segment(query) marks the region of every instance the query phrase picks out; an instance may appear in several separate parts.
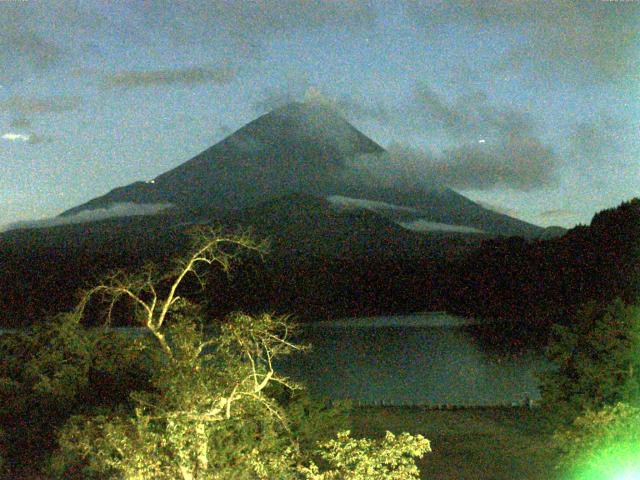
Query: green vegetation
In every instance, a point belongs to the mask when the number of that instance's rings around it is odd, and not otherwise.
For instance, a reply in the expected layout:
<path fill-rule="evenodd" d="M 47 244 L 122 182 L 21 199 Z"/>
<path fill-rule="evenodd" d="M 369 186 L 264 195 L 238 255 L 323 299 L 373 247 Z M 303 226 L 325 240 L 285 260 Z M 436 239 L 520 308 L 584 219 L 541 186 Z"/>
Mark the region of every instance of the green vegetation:
<path fill-rule="evenodd" d="M 542 379 L 542 395 L 544 408 L 552 415 L 561 421 L 570 422 L 582 412 L 599 409 L 606 405 L 613 405 L 618 402 L 633 402 L 640 399 L 640 307 L 626 304 L 619 299 L 606 306 L 601 306 L 592 301 L 581 308 L 574 321 L 568 326 L 556 325 L 547 353 L 556 368 L 546 373 Z"/>
<path fill-rule="evenodd" d="M 88 329 L 81 325 L 78 316 L 73 314 L 62 314 L 27 331 L 3 335 L 0 339 L 0 428 L 5 432 L 0 441 L 8 465 L 37 466 L 55 445 L 55 432 L 71 415 L 128 403 L 128 392 L 147 386 L 149 373 L 141 359 L 141 353 L 130 340 L 120 333 L 104 329 Z"/>
<path fill-rule="evenodd" d="M 350 413 L 348 405 L 329 406 L 307 397 L 299 385 L 279 375 L 272 364 L 281 356 L 307 347 L 290 342 L 294 326 L 286 317 L 254 313 L 269 309 L 269 290 L 281 284 L 261 271 L 258 260 L 265 248 L 246 235 L 223 237 L 212 231 L 200 231 L 187 258 L 168 265 L 142 267 L 144 254 L 130 263 L 136 272 L 115 271 L 81 295 L 76 310 L 55 316 L 22 332 L 0 337 L 0 469 L 9 478 L 31 478 L 41 471 L 46 478 L 288 479 L 307 480 L 383 478 L 400 480 L 417 478 L 419 466 L 424 478 L 552 478 L 553 463 L 560 478 L 632 478 L 640 461 L 640 308 L 631 302 L 638 297 L 638 200 L 596 215 L 591 227 L 576 228 L 560 240 L 532 243 L 511 239 L 489 242 L 441 278 L 437 274 L 427 283 L 414 282 L 418 269 L 406 277 L 401 267 L 386 281 L 392 290 L 406 284 L 417 285 L 412 298 L 435 282 L 465 314 L 464 303 L 483 298 L 474 308 L 492 317 L 507 318 L 520 312 L 529 324 L 514 324 L 510 331 L 483 330 L 479 336 L 510 349 L 531 341 L 533 332 L 548 345 L 548 357 L 557 367 L 543 377 L 542 408 L 534 412 L 515 410 L 463 410 L 455 412 L 427 412 L 419 410 L 363 409 Z M 205 285 L 205 274 L 227 272 L 243 252 L 253 252 L 240 275 L 231 276 L 232 290 L 215 276 Z M 382 305 L 390 295 L 376 294 L 378 281 L 368 282 L 372 263 L 362 264 L 359 278 L 352 267 L 341 273 L 373 287 L 369 295 Z M 298 272 L 309 295 L 318 295 L 310 273 L 322 269 L 311 263 Z M 24 306 L 35 285 L 26 280 L 18 298 L 12 292 L 5 300 Z M 132 336 L 107 327 L 124 323 L 141 327 L 144 333 Z M 255 303 L 249 314 L 231 313 L 241 297 Z M 334 304 L 319 298 L 311 302 L 331 311 Z M 435 453 L 420 461 L 431 445 L 422 435 L 434 440 Z M 228 313 L 219 321 L 210 320 L 218 310 Z M 171 233 L 161 241 L 177 246 Z M 360 290 L 352 290 L 354 298 L 367 298 Z M 375 271 L 387 273 L 384 261 Z M 8 273 L 21 279 L 21 269 Z M 101 257 L 103 267 L 113 259 Z M 333 279 L 333 270 L 321 273 Z"/>
<path fill-rule="evenodd" d="M 525 408 L 473 408 L 450 410 L 431 410 L 420 408 L 392 407 L 368 407 L 355 410 L 352 415 L 354 436 L 382 438 L 387 430 L 397 433 L 406 431 L 415 434 L 419 433 L 430 439 L 434 451 L 418 462 L 422 479 L 437 480 L 476 480 L 481 479 L 504 480 L 553 480 L 556 454 L 550 447 L 551 435 L 545 428 L 538 411 Z"/>
<path fill-rule="evenodd" d="M 640 198 L 635 198 L 614 208 L 597 212 L 589 226 L 576 226 L 559 239 L 527 241 L 521 238 L 493 239 L 484 242 L 480 248 L 470 250 L 453 262 L 435 284 L 446 293 L 443 299 L 443 309 L 465 316 L 517 321 L 507 329 L 497 328 L 489 323 L 478 332 L 487 345 L 501 344 L 530 345 L 535 342 L 544 347 L 554 324 L 571 325 L 581 307 L 590 302 L 605 306 L 620 297 L 626 303 L 634 303 L 640 296 Z"/>
<path fill-rule="evenodd" d="M 560 453 L 559 467 L 565 474 L 565 478 L 579 480 L 613 479 L 611 480 L 640 478 L 640 409 L 623 403 L 611 406 L 607 405 L 598 411 L 588 411 L 576 419 L 570 428 L 558 431 L 554 437 L 554 442 Z"/>
<path fill-rule="evenodd" d="M 305 479 L 312 480 L 381 478 L 391 480 L 417 479 L 415 460 L 430 450 L 429 441 L 419 435 L 388 435 L 382 440 L 354 439 L 343 428 L 348 419 L 344 407 L 327 408 L 298 393 L 300 386 L 275 372 L 273 361 L 303 347 L 290 342 L 293 327 L 286 318 L 267 315 L 252 316 L 236 313 L 222 322 L 206 325 L 200 308 L 179 295 L 186 278 L 204 282 L 198 266 L 215 264 L 226 271 L 242 249 L 264 250 L 244 234 L 226 237 L 205 229 L 195 239 L 191 254 L 163 273 L 150 266 L 135 274 L 116 272 L 106 277 L 104 281 L 83 294 L 77 309 L 33 330 L 1 339 L 2 426 L 10 431 L 10 460 L 22 465 L 28 458 L 35 467 L 44 462 L 47 478 L 128 479 Z M 104 328 L 87 328 L 80 321 L 90 309 L 104 310 L 107 326 L 118 309 L 131 306 L 133 317 L 145 334 L 132 338 Z M 100 378 L 105 387 L 100 395 L 95 395 L 95 380 Z M 24 474 L 14 469 L 9 475 L 18 476 Z M 14 441 L 22 444 L 17 450 Z"/>
<path fill-rule="evenodd" d="M 553 340 L 548 348 L 549 357 L 558 367 L 544 375 L 542 392 L 544 410 L 557 426 L 553 442 L 559 455 L 557 467 L 568 478 L 579 480 L 637 478 L 640 473 L 640 356 L 640 306 L 628 305 L 618 299 L 606 307 L 591 303 L 584 306 L 571 326 L 555 326 Z"/>

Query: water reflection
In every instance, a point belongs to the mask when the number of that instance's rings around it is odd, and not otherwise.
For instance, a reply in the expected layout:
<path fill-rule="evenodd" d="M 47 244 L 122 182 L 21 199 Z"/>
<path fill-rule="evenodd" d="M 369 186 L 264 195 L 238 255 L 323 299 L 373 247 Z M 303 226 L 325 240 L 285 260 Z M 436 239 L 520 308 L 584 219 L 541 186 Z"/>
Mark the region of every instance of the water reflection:
<path fill-rule="evenodd" d="M 536 373 L 548 367 L 541 354 L 529 351 L 518 357 L 505 357 L 483 350 L 470 334 L 460 326 L 390 326 L 372 328 L 360 327 L 346 327 L 342 325 L 325 325 L 306 326 L 299 335 L 299 341 L 312 344 L 312 350 L 304 354 L 297 354 L 283 362 L 280 367 L 283 372 L 304 382 L 312 393 L 331 398 L 349 398 L 366 404 L 425 405 L 499 405 L 523 402 L 528 398 L 535 400 L 540 397 Z"/>

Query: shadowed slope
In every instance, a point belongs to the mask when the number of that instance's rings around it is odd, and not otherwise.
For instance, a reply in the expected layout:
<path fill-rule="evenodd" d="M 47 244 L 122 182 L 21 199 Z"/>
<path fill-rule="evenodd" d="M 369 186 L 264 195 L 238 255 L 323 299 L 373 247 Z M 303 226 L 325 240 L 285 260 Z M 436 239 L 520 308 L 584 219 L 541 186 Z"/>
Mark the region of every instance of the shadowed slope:
<path fill-rule="evenodd" d="M 324 197 L 336 195 L 382 201 L 414 208 L 418 210 L 410 221 L 420 220 L 465 226 L 481 230 L 491 235 L 518 235 L 535 238 L 543 232 L 542 228 L 487 209 L 448 188 L 443 187 L 408 190 L 402 187 L 381 187 L 352 171 L 353 165 L 358 163 L 360 157 L 380 155 L 382 161 L 386 150 L 360 132 L 334 111 L 325 107 L 304 103 L 291 103 L 258 118 L 188 161 L 148 182 L 138 182 L 112 190 L 107 194 L 64 212 L 63 217 L 89 209 L 104 208 L 115 203 L 131 202 L 145 204 L 170 203 L 196 217 L 208 216 L 213 210 L 219 211 L 249 207 L 267 200 L 295 193 L 299 193 Z M 425 178 L 424 185 L 430 185 L 429 179 Z"/>

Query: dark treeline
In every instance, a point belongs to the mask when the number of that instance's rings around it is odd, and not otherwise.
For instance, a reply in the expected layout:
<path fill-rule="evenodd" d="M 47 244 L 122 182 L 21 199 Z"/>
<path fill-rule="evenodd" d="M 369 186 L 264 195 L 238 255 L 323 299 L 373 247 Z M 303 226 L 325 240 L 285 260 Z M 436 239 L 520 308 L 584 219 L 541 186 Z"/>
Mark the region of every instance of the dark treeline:
<path fill-rule="evenodd" d="M 284 256 L 251 261 L 239 266 L 233 276 L 212 286 L 209 296 L 219 308 L 216 314 L 239 308 L 257 311 L 291 312 L 306 320 L 337 317 L 436 310 L 440 309 L 466 316 L 505 321 L 497 324 L 487 324 L 482 333 L 490 337 L 506 335 L 522 342 L 533 335 L 543 342 L 552 324 L 571 322 L 580 306 L 591 300 L 603 305 L 618 297 L 630 304 L 640 299 L 640 199 L 634 200 L 596 214 L 590 226 L 577 226 L 558 239 L 529 241 L 516 237 L 485 240 L 479 246 L 472 246 L 468 253 L 445 257 L 433 255 L 356 255 L 348 257 L 314 257 L 304 259 Z"/>
<path fill-rule="evenodd" d="M 640 297 L 640 199 L 636 198 L 617 207 L 599 212 L 593 218 L 590 226 L 577 226 L 561 237 L 550 240 L 526 242 L 518 238 L 491 240 L 459 261 L 454 263 L 446 278 L 445 308 L 454 313 L 485 318 L 509 320 L 517 319 L 511 334 L 521 340 L 533 335 L 545 337 L 553 323 L 567 324 L 572 321 L 578 308 L 590 300 L 604 306 L 618 297 L 628 303 L 635 303 Z M 490 324 L 485 333 L 497 335 Z M 504 330 L 505 324 L 497 327 Z"/>
<path fill-rule="evenodd" d="M 640 294 L 640 200 L 636 199 L 595 215 L 590 226 L 577 226 L 558 239 L 529 241 L 517 237 L 483 240 L 478 237 L 427 237 L 382 223 L 379 218 L 369 215 L 331 218 L 331 239 L 328 232 L 311 225 L 322 225 L 322 218 L 305 217 L 300 225 L 284 225 L 284 220 L 255 226 L 257 233 L 272 237 L 272 253 L 262 257 L 248 255 L 227 275 L 211 275 L 206 292 L 198 293 L 195 283 L 188 289 L 209 305 L 209 315 L 217 317 L 238 309 L 253 312 L 291 313 L 302 321 L 350 316 L 437 310 L 489 319 L 514 320 L 518 322 L 483 329 L 486 337 L 500 343 L 505 335 L 521 340 L 534 334 L 543 339 L 552 323 L 569 323 L 578 307 L 590 299 L 605 304 L 617 297 L 632 303 Z M 77 288 L 94 284 L 101 273 L 114 268 L 136 269 L 148 261 L 161 265 L 186 246 L 189 227 L 177 225 L 177 218 L 155 217 L 110 220 L 98 223 L 5 233 L 0 239 L 2 255 L 0 308 L 5 326 L 23 325 L 75 305 Z M 371 239 L 364 235 L 366 231 L 383 232 Z M 277 233 L 280 225 L 286 233 Z"/>
<path fill-rule="evenodd" d="M 45 316 L 69 310 L 75 306 L 79 289 L 95 285 L 96 281 L 106 272 L 118 268 L 133 270 L 138 269 L 147 262 L 162 263 L 184 249 L 188 240 L 182 229 L 170 226 L 176 223 L 176 219 L 162 216 L 151 216 L 142 221 L 142 217 L 123 218 L 90 223 L 38 229 L 30 229 L 10 231 L 0 235 L 0 283 L 2 290 L 0 297 L 0 325 L 4 327 L 14 327 L 41 321 Z"/>

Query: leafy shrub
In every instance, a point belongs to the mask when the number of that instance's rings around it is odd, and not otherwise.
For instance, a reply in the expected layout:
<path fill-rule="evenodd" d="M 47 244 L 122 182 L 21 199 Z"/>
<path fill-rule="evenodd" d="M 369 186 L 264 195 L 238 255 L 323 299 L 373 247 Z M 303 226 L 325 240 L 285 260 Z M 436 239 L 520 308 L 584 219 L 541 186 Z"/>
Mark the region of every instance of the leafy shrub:
<path fill-rule="evenodd" d="M 384 439 L 376 440 L 351 438 L 349 431 L 339 432 L 336 438 L 320 444 L 318 453 L 320 457 L 327 465 L 327 469 L 323 473 L 314 462 L 308 467 L 301 467 L 300 470 L 308 480 L 367 480 L 371 479 L 388 480 L 410 480 L 419 478 L 419 471 L 415 463 L 415 458 L 420 458 L 426 453 L 431 451 L 430 442 L 420 435 L 412 435 L 404 433 L 397 437 L 388 431 Z"/>
<path fill-rule="evenodd" d="M 275 387 L 298 388 L 292 381 L 278 375 L 270 366 L 273 360 L 297 347 L 290 343 L 284 333 L 290 328 L 286 323 L 266 315 L 256 318 L 239 315 L 232 317 L 217 336 L 206 339 L 195 323 L 184 320 L 167 328 L 171 357 L 161 357 L 154 369 L 153 391 L 133 394 L 134 414 L 124 411 L 91 416 L 74 416 L 60 432 L 58 453 L 54 457 L 48 474 L 54 478 L 72 478 L 75 471 L 83 478 L 229 479 L 240 480 L 256 478 L 321 480 L 333 478 L 360 480 L 366 478 L 397 480 L 417 478 L 418 471 L 414 459 L 429 451 L 429 442 L 421 437 L 404 434 L 396 438 L 390 432 L 384 440 L 352 439 L 347 432 L 334 437 L 336 427 L 345 421 L 340 409 L 327 408 L 305 397 L 295 396 L 285 408 L 275 398 L 282 393 Z M 317 457 L 326 471 L 322 472 L 314 462 Z"/>
<path fill-rule="evenodd" d="M 5 430 L 7 455 L 18 463 L 37 463 L 55 444 L 55 429 L 64 423 L 72 415 L 89 411 L 100 406 L 126 404 L 130 390 L 143 390 L 148 387 L 148 375 L 144 370 L 144 363 L 135 360 L 140 354 L 140 349 L 131 340 L 116 332 L 103 329 L 89 329 L 80 324 L 79 316 L 71 313 L 59 315 L 27 331 L 0 336 L 0 426 Z"/>
<path fill-rule="evenodd" d="M 568 326 L 555 326 L 553 339 L 546 354 L 556 367 L 543 375 L 541 389 L 543 406 L 550 415 L 564 423 L 569 423 L 584 411 L 597 410 L 606 405 L 612 405 L 618 402 L 629 402 L 640 397 L 640 307 L 626 304 L 619 299 L 604 308 L 592 302 L 582 307 L 574 323 Z"/>

